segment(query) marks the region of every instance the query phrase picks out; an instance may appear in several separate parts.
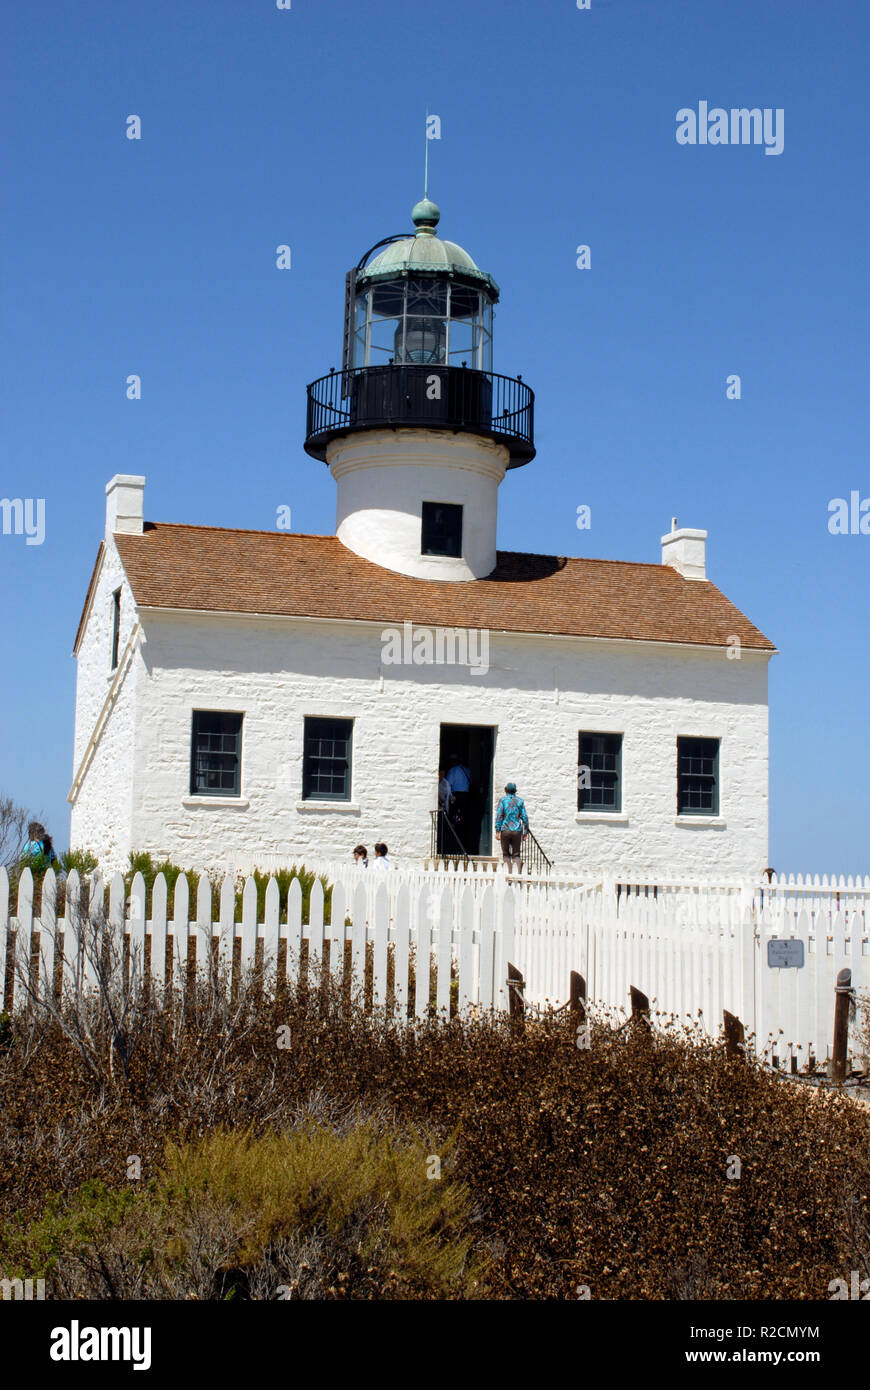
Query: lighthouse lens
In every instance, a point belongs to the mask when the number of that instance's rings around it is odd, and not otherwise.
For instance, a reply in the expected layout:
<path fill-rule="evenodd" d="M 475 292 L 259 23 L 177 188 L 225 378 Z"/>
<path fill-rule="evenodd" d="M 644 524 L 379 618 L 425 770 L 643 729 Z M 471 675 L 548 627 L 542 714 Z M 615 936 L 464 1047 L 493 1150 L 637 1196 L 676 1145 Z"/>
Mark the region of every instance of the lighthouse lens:
<path fill-rule="evenodd" d="M 396 361 L 420 365 L 443 364 L 446 360 L 446 319 L 448 304 L 448 289 L 446 284 L 437 280 L 420 280 L 406 281 L 405 320 L 396 336 Z"/>
<path fill-rule="evenodd" d="M 410 317 L 405 321 L 404 351 L 400 341 L 401 325 L 396 337 L 396 360 L 416 364 L 442 364 L 446 359 L 446 341 L 443 321 L 434 318 Z"/>

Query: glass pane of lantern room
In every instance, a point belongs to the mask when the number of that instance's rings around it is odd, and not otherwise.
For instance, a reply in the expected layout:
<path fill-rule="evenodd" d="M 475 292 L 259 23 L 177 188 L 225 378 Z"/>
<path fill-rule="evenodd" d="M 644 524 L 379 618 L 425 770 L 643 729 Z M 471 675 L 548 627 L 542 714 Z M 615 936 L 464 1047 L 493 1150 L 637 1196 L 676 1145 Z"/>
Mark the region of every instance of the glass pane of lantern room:
<path fill-rule="evenodd" d="M 493 307 L 491 303 L 485 296 L 481 296 L 482 304 L 482 311 L 478 320 L 479 332 L 476 348 L 480 370 L 492 372 L 492 331 Z"/>
<path fill-rule="evenodd" d="M 444 363 L 446 348 L 446 323 L 448 288 L 444 281 L 433 279 L 408 280 L 407 287 L 404 341 L 400 345 L 397 341 L 397 348 L 401 348 L 401 357 L 397 356 L 397 360 L 420 365 Z"/>
<path fill-rule="evenodd" d="M 449 363 L 453 366 L 458 366 L 464 363 L 471 368 L 478 366 L 474 354 L 474 324 L 472 319 L 461 319 L 451 316 L 449 323 Z"/>
<path fill-rule="evenodd" d="M 370 327 L 370 365 L 386 365 L 397 357 L 396 344 L 398 334 L 401 343 L 402 316 L 404 293 L 404 287 L 401 282 L 390 281 L 374 286 L 371 291 Z"/>
<path fill-rule="evenodd" d="M 472 352 L 475 367 L 479 370 L 490 372 L 492 368 L 492 350 L 491 335 L 492 305 L 486 296 L 481 293 L 479 297 L 479 304 L 473 320 L 474 338 Z"/>
<path fill-rule="evenodd" d="M 450 360 L 452 365 L 460 365 L 464 362 L 469 368 L 480 369 L 482 365 L 480 358 L 480 317 L 483 297 L 477 289 L 455 283 L 451 288 L 450 321 Z"/>
<path fill-rule="evenodd" d="M 397 355 L 396 343 L 397 335 L 401 333 L 402 319 L 375 319 L 372 323 L 369 366 L 386 365 L 395 360 Z"/>
<path fill-rule="evenodd" d="M 355 368 L 367 365 L 366 352 L 366 343 L 367 323 L 369 311 L 369 293 L 365 292 L 357 297 L 356 304 L 355 326 L 353 350 L 353 364 Z"/>
<path fill-rule="evenodd" d="M 407 315 L 417 317 L 430 317 L 440 320 L 446 319 L 448 300 L 448 285 L 442 280 L 433 278 L 429 279 L 408 280 L 407 285 Z"/>

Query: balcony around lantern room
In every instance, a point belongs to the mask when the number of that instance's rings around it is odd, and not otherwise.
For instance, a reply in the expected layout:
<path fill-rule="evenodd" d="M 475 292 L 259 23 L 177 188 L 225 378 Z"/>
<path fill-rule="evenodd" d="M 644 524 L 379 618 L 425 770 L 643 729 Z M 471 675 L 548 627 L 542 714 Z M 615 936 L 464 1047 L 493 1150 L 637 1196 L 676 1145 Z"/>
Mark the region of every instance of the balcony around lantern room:
<path fill-rule="evenodd" d="M 505 446 L 510 453 L 509 469 L 527 464 L 535 455 L 533 427 L 534 393 L 519 377 L 511 378 L 462 366 L 394 362 L 331 372 L 309 385 L 305 450 L 310 455 L 325 462 L 327 446 L 333 439 L 360 431 L 390 428 L 419 428 L 472 433 L 488 437 Z"/>
<path fill-rule="evenodd" d="M 409 251 L 394 249 L 404 268 L 378 268 L 382 258 L 350 276 L 346 294 L 343 370 L 321 378 L 308 387 L 308 416 L 305 447 L 308 453 L 325 461 L 327 445 L 336 437 L 362 430 L 411 427 L 474 433 L 492 438 L 509 449 L 511 468 L 527 463 L 533 456 L 533 393 L 522 381 L 492 373 L 492 318 L 497 286 L 471 263 L 446 270 L 442 265 L 415 265 L 413 271 L 405 266 Z M 419 233 L 413 244 L 431 252 L 438 240 Z M 466 254 L 447 242 L 452 257 Z"/>

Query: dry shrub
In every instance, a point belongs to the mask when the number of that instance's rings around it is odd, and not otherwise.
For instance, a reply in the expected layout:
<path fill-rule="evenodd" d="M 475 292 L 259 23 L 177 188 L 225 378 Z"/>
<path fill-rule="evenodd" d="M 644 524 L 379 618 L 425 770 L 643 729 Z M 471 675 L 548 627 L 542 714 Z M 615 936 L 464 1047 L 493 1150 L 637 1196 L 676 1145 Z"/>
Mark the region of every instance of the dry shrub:
<path fill-rule="evenodd" d="M 15 802 L 12 797 L 0 795 L 0 865 L 12 869 L 19 859 L 22 845 L 25 841 L 28 822 L 36 818 L 31 810 Z"/>
<path fill-rule="evenodd" d="M 96 1177 L 114 1192 L 125 1183 L 127 1155 L 139 1154 L 146 1186 L 167 1171 L 167 1140 L 183 1148 L 219 1131 L 244 1132 L 246 1143 L 290 1131 L 347 1135 L 361 1118 L 373 1120 L 369 1140 L 425 1126 L 431 1152 L 446 1156 L 448 1136 L 456 1135 L 449 1177 L 467 1192 L 469 1206 L 454 1233 L 459 1242 L 471 1238 L 468 1260 L 493 1255 L 476 1291 L 456 1282 L 450 1297 L 571 1298 L 586 1284 L 593 1298 L 826 1298 L 829 1281 L 866 1267 L 870 1192 L 870 1113 L 848 1101 L 814 1093 L 754 1065 L 728 1059 L 721 1047 L 676 1032 L 618 1033 L 601 1020 L 593 1025 L 590 1049 L 576 1047 L 576 1026 L 564 1015 L 528 1023 L 522 1035 L 501 1018 L 427 1020 L 412 1028 L 349 1006 L 328 984 L 271 997 L 253 987 L 221 1007 L 207 986 L 170 1006 L 150 999 L 131 1023 L 129 1066 L 92 1077 L 73 1038 L 52 1019 L 14 1020 L 10 1044 L 0 1051 L 0 1270 L 9 1261 L 15 1227 L 43 1216 L 48 1195 L 60 1188 L 63 1202 Z M 329 1223 L 262 1224 L 242 1229 L 234 1222 L 251 1204 L 248 1175 L 230 1202 L 225 1185 L 202 1202 L 191 1198 L 176 1236 L 185 1243 L 182 1263 L 160 1266 L 169 1296 L 272 1296 L 283 1282 L 299 1296 L 334 1296 L 354 1237 L 329 1235 Z M 375 1259 L 371 1287 L 358 1266 L 351 1270 L 353 1297 L 422 1296 L 409 1241 L 393 1272 Z M 128 1280 L 132 1246 L 114 1251 Z M 141 1220 L 153 1220 L 154 1190 L 150 1187 Z M 289 1028 L 289 1048 L 276 1045 L 281 1028 Z"/>
<path fill-rule="evenodd" d="M 111 1188 L 102 1183 L 89 1183 L 68 1199 L 52 1199 L 43 1215 L 19 1237 L 9 1234 L 6 1262 L 52 1281 L 56 1293 L 65 1298 L 218 1298 L 259 1296 L 293 1298 L 442 1298 L 467 1296 L 478 1284 L 483 1261 L 470 1262 L 469 1198 L 462 1185 L 446 1175 L 434 1182 L 428 1175 L 429 1144 L 368 1118 L 341 1132 L 308 1122 L 290 1134 L 219 1131 L 194 1143 L 167 1144 L 165 1169 L 144 1190 Z"/>

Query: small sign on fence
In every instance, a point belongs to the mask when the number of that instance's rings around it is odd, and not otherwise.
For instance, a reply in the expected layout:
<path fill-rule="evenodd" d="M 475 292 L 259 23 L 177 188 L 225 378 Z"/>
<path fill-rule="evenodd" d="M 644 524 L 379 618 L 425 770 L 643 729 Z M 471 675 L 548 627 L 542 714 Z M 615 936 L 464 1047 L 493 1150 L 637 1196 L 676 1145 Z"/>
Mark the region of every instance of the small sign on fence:
<path fill-rule="evenodd" d="M 769 939 L 767 943 L 767 962 L 769 967 L 776 968 L 799 968 L 805 965 L 805 952 L 803 940 L 795 939 Z"/>

